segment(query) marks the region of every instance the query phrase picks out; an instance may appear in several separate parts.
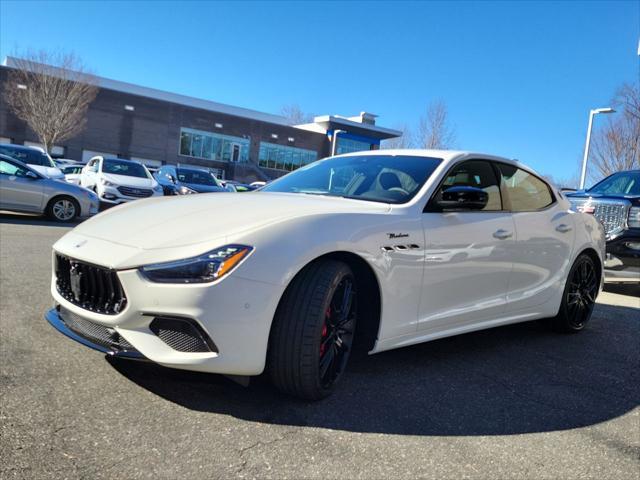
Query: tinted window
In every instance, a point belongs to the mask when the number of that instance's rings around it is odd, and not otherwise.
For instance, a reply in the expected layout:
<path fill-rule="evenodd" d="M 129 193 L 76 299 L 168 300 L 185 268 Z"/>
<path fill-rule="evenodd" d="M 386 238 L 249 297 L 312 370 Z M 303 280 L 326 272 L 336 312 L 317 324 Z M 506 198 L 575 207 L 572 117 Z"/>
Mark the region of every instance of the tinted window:
<path fill-rule="evenodd" d="M 440 163 L 442 159 L 418 156 L 363 155 L 357 156 L 335 157 L 313 163 L 297 170 L 263 187 L 262 192 L 282 192 L 334 196 L 389 203 L 403 203 L 408 201 L 414 196 Z"/>
<path fill-rule="evenodd" d="M 55 167 L 55 165 L 47 155 L 35 149 L 25 148 L 13 148 L 6 146 L 0 146 L 0 153 L 16 159 L 26 164 L 50 167 Z"/>
<path fill-rule="evenodd" d="M 179 168 L 177 171 L 177 178 L 180 182 L 193 184 L 197 184 L 211 186 L 219 186 L 212 174 L 206 171 L 194 170 Z"/>
<path fill-rule="evenodd" d="M 103 162 L 102 172 L 107 173 L 128 176 L 143 178 L 148 178 L 147 172 L 144 166 L 140 164 L 132 162 L 112 159 L 105 159 Z"/>
<path fill-rule="evenodd" d="M 640 195 L 640 172 L 619 172 L 606 178 L 587 191 L 591 193 L 597 193 L 607 195 Z"/>
<path fill-rule="evenodd" d="M 488 195 L 488 202 L 483 211 L 500 211 L 502 208 L 501 196 L 498 182 L 494 170 L 488 161 L 471 160 L 463 162 L 455 167 L 446 175 L 442 184 L 435 196 L 432 198 L 429 211 L 438 210 L 437 203 L 442 197 L 442 193 L 451 187 L 464 186 L 478 188 L 484 190 Z"/>
<path fill-rule="evenodd" d="M 529 211 L 533 211 L 545 208 L 554 202 L 554 198 L 548 185 L 540 179 L 533 175 L 521 169 L 507 164 L 498 163 L 498 167 L 502 175 L 503 187 L 506 191 L 508 196 L 505 200 L 505 204 L 508 209 L 515 212 Z"/>
<path fill-rule="evenodd" d="M 27 170 L 17 165 L 12 163 L 5 160 L 0 160 L 0 174 L 22 177 L 26 177 Z"/>

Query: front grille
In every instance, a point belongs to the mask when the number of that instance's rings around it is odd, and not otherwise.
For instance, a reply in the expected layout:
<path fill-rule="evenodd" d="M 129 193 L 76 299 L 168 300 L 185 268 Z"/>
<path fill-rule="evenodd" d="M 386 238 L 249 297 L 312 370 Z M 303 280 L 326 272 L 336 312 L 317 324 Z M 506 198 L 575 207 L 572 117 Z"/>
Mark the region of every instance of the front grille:
<path fill-rule="evenodd" d="M 55 273 L 57 290 L 63 298 L 76 305 L 93 312 L 111 315 L 117 314 L 125 308 L 127 300 L 116 271 L 77 261 L 56 253 L 55 258 Z"/>
<path fill-rule="evenodd" d="M 570 199 L 571 203 L 574 210 L 593 214 L 596 218 L 604 227 L 607 237 L 610 237 L 622 231 L 626 226 L 627 217 L 630 203 L 624 200 L 600 200 L 591 198 L 589 199 Z"/>
<path fill-rule="evenodd" d="M 59 311 L 60 317 L 68 328 L 78 335 L 94 343 L 116 351 L 138 351 L 128 342 L 114 329 L 86 320 L 61 307 Z"/>
<path fill-rule="evenodd" d="M 126 196 L 134 197 L 139 198 L 143 198 L 150 197 L 153 193 L 153 191 L 149 189 L 136 188 L 121 186 L 116 188 L 120 193 Z"/>
<path fill-rule="evenodd" d="M 162 317 L 158 317 L 153 320 L 149 326 L 150 330 L 165 343 L 175 350 L 182 352 L 217 352 L 216 346 L 198 324 L 190 320 L 181 318 Z"/>

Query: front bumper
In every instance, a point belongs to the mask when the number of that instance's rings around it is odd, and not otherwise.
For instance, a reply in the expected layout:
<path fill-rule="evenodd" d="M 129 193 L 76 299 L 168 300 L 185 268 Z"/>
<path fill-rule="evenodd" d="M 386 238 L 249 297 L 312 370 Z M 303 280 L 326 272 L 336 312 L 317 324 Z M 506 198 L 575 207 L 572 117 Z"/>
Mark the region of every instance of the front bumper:
<path fill-rule="evenodd" d="M 128 196 L 123 194 L 115 187 L 100 185 L 98 189 L 99 198 L 100 202 L 111 205 L 116 205 L 146 198 L 150 198 L 164 195 L 162 189 L 158 191 L 153 190 L 151 195 L 147 197 Z M 151 188 L 141 187 L 141 189 L 148 190 L 152 190 Z"/>
<path fill-rule="evenodd" d="M 142 354 L 136 351 L 118 350 L 107 347 L 78 334 L 69 328 L 60 316 L 59 307 L 51 309 L 45 313 L 45 318 L 57 331 L 83 345 L 111 356 L 118 357 L 141 360 L 145 358 Z"/>
<path fill-rule="evenodd" d="M 606 255 L 604 263 L 605 271 L 605 280 L 608 282 L 623 282 L 640 283 L 640 247 L 640 229 L 629 229 L 621 235 L 606 243 Z"/>
<path fill-rule="evenodd" d="M 114 331 L 142 357 L 166 367 L 231 375 L 258 375 L 264 370 L 269 334 L 272 320 L 284 287 L 279 285 L 245 279 L 232 274 L 215 283 L 178 285 L 153 283 L 145 279 L 136 268 L 116 272 L 127 297 L 126 308 L 114 316 L 89 311 L 70 302 L 57 291 L 55 273 L 52 278 L 51 292 L 56 303 L 69 312 L 94 325 Z M 153 328 L 153 320 L 168 317 L 186 319 L 196 324 L 216 346 L 215 351 L 178 351 L 165 341 Z M 66 326 L 58 311 L 55 309 L 46 313 L 46 318 L 58 331 L 82 344 L 111 355 L 132 357 L 130 352 L 107 348 L 80 336 Z"/>

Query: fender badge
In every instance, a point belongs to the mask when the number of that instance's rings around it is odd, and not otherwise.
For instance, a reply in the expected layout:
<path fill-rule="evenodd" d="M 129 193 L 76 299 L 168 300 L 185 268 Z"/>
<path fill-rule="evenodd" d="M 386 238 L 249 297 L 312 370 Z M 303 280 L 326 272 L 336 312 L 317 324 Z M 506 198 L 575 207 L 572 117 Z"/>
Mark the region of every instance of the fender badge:
<path fill-rule="evenodd" d="M 387 233 L 389 239 L 393 239 L 400 238 L 409 237 L 409 234 L 405 233 Z"/>

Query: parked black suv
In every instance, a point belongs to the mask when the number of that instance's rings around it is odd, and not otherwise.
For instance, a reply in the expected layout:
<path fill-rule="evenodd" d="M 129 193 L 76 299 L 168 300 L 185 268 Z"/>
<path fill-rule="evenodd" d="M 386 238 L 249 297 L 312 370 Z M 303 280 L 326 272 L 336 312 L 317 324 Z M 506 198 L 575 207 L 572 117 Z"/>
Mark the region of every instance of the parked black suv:
<path fill-rule="evenodd" d="M 607 281 L 620 282 L 640 282 L 640 169 L 614 173 L 587 190 L 565 194 L 575 210 L 593 214 L 603 224 L 606 234 L 606 244 L 605 277 Z"/>
<path fill-rule="evenodd" d="M 160 168 L 154 175 L 156 179 L 163 189 L 165 195 L 179 195 L 196 193 L 219 192 L 227 191 L 209 170 L 190 167 L 186 167 L 171 165 L 167 165 Z"/>

